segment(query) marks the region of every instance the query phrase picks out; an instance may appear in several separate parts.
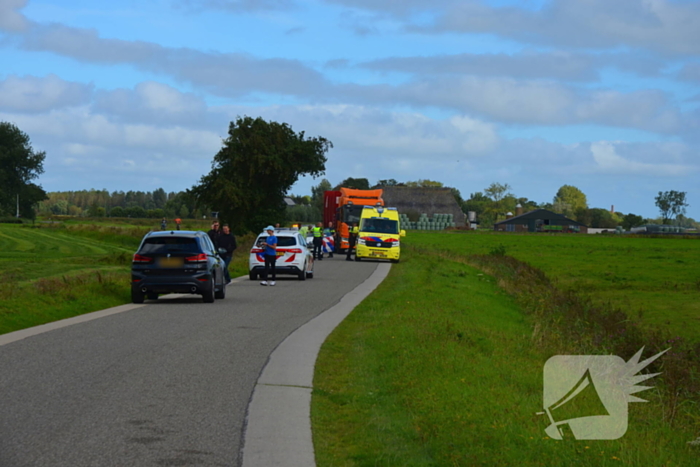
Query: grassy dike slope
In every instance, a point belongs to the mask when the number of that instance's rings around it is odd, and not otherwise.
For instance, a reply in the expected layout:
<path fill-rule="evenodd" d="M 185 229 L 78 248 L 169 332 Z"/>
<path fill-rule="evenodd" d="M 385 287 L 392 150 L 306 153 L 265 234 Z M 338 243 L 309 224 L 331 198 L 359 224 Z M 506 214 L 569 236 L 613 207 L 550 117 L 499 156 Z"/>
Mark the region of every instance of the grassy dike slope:
<path fill-rule="evenodd" d="M 130 280 L 129 268 L 131 257 L 142 233 L 130 235 L 117 229 L 101 229 L 95 226 L 68 229 L 56 226 L 37 228 L 22 225 L 0 224 L 0 334 L 30 327 L 126 303 L 130 300 L 128 285 Z"/>
<path fill-rule="evenodd" d="M 145 220 L 134 220 L 130 223 L 109 221 L 102 222 L 94 221 L 72 222 L 67 223 L 26 225 L 0 224 L 0 334 L 14 331 L 124 304 L 130 303 L 131 259 L 142 238 L 150 229 Z M 255 237 L 249 234 L 238 239 L 239 247 L 229 268 L 232 278 L 248 274 L 248 252 Z M 206 229 L 206 223 L 190 221 L 184 228 Z"/>
<path fill-rule="evenodd" d="M 666 330 L 672 335 L 700 341 L 700 237 L 686 238 L 675 236 L 582 235 L 508 234 L 489 232 L 464 232 L 429 234 L 412 232 L 410 238 L 415 244 L 461 256 L 478 253 L 486 254 L 499 247 L 506 254 L 525 262 L 541 270 L 562 290 L 570 290 L 578 294 L 591 296 L 598 304 L 609 304 L 624 310 L 630 317 L 638 318 L 650 328 Z"/>
<path fill-rule="evenodd" d="M 652 390 L 639 394 L 651 402 L 630 404 L 629 429 L 622 439 L 610 441 L 554 441 L 543 432 L 549 420 L 535 413 L 542 411 L 542 367 L 551 355 L 533 344 L 533 323 L 491 277 L 466 264 L 418 251 L 407 241 L 400 264 L 394 266 L 388 278 L 331 334 L 322 349 L 317 362 L 312 401 L 312 423 L 317 466 L 687 466 L 700 464 L 700 449 L 687 443 L 700 434 L 689 428 L 674 428 L 663 422 L 663 407 Z"/>

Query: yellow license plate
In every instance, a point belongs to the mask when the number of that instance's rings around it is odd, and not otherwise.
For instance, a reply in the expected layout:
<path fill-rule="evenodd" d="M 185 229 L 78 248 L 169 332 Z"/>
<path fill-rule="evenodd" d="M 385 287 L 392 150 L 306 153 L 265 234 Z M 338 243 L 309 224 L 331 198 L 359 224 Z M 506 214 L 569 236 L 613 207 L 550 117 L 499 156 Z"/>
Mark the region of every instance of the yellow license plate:
<path fill-rule="evenodd" d="M 168 258 L 161 258 L 159 262 L 159 265 L 164 268 L 173 268 L 182 267 L 184 263 L 183 259 L 179 257 L 172 257 Z"/>
<path fill-rule="evenodd" d="M 386 255 L 386 254 L 382 252 L 378 252 L 374 251 L 376 252 L 371 252 L 370 255 L 373 256 L 385 257 Z"/>

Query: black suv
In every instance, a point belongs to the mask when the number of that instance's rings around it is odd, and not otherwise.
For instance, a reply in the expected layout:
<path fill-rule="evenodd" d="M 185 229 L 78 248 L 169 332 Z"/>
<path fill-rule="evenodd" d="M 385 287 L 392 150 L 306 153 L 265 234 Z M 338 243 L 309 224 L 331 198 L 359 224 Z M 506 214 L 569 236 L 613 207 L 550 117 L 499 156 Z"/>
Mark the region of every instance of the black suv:
<path fill-rule="evenodd" d="M 203 295 L 203 302 L 212 303 L 216 299 L 225 299 L 224 261 L 219 255 L 207 234 L 200 231 L 159 231 L 147 233 L 132 260 L 132 282 L 131 289 L 133 303 L 143 303 L 145 298 L 156 299 L 160 293 L 187 293 Z"/>

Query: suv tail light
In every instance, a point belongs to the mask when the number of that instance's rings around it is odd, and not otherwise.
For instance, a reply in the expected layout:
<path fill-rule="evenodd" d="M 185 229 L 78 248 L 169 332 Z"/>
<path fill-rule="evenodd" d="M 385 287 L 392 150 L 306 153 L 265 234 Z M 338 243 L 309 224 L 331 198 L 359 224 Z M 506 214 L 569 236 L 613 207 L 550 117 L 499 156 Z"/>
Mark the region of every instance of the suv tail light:
<path fill-rule="evenodd" d="M 251 253 L 260 254 L 258 253 L 262 253 L 265 251 L 261 248 L 252 248 L 250 252 Z"/>
<path fill-rule="evenodd" d="M 198 263 L 207 262 L 207 256 L 205 253 L 201 253 L 195 256 L 186 257 L 185 260 L 187 262 L 193 263 L 191 262 Z"/>
<path fill-rule="evenodd" d="M 153 262 L 153 258 L 136 254 L 134 254 L 132 262 L 135 263 L 141 263 L 141 264 Z"/>

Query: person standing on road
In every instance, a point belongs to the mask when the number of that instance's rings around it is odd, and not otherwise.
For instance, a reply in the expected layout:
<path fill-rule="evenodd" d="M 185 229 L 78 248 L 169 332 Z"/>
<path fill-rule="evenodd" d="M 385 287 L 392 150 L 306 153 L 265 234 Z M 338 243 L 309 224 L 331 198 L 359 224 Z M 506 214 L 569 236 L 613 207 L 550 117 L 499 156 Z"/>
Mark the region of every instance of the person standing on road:
<path fill-rule="evenodd" d="M 322 224 L 319 222 L 316 227 L 313 228 L 313 257 L 316 259 L 321 260 L 323 259 L 322 242 L 323 233 L 322 230 Z"/>
<path fill-rule="evenodd" d="M 166 230 L 167 226 L 167 221 L 165 217 L 164 217 L 161 222 L 161 230 Z"/>
<path fill-rule="evenodd" d="M 232 259 L 233 252 L 237 248 L 236 237 L 230 232 L 230 228 L 228 224 L 224 224 L 222 228 L 222 233 L 220 234 L 218 239 L 219 243 L 218 250 L 225 263 L 224 274 L 225 280 L 227 284 L 231 282 L 231 280 L 228 268 Z"/>
<path fill-rule="evenodd" d="M 332 221 L 328 223 L 328 227 L 324 230 L 324 237 L 330 237 L 334 239 L 335 242 L 335 234 L 336 232 L 333 226 L 333 222 Z M 334 249 L 334 245 L 330 242 L 328 245 L 329 254 L 329 258 L 333 258 Z"/>
<path fill-rule="evenodd" d="M 264 249 L 263 255 L 264 255 L 265 268 L 262 274 L 262 281 L 259 283 L 264 286 L 268 285 L 273 286 L 275 285 L 276 273 L 275 264 L 276 266 L 277 252 L 277 238 L 274 234 L 274 227 L 270 224 L 266 229 L 268 236 L 261 245 Z M 271 276 L 272 280 L 268 282 L 267 280 L 269 271 L 271 271 Z"/>
<path fill-rule="evenodd" d="M 358 228 L 356 223 L 352 223 L 351 227 L 349 230 L 349 246 L 347 250 L 346 260 L 351 262 L 351 255 L 356 243 L 359 232 L 359 228 Z"/>
<path fill-rule="evenodd" d="M 299 233 L 302 237 L 306 241 L 308 230 L 309 229 L 305 226 L 303 226 L 299 229 Z"/>
<path fill-rule="evenodd" d="M 208 235 L 214 245 L 215 248 L 218 249 L 219 245 L 218 243 L 219 237 L 221 233 L 218 220 L 214 220 L 212 223 L 211 230 L 207 232 Z"/>

